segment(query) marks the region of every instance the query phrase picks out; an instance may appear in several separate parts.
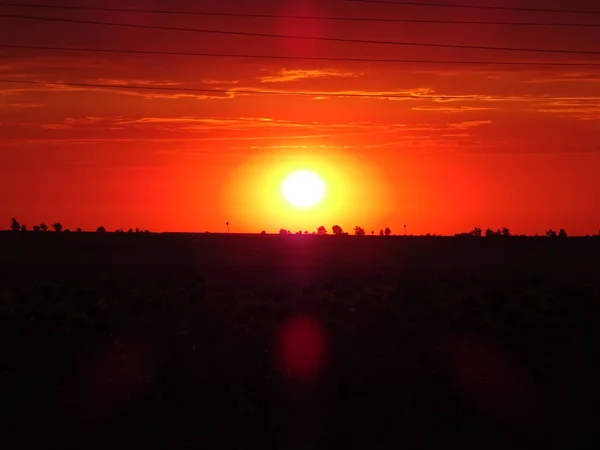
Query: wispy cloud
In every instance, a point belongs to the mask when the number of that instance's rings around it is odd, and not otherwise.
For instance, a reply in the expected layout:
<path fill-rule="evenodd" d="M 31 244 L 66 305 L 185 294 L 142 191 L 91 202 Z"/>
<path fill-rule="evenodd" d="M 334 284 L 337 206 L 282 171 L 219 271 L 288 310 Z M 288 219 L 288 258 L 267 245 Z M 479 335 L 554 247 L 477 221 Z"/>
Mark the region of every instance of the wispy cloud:
<path fill-rule="evenodd" d="M 569 72 L 545 77 L 523 80 L 522 83 L 541 84 L 564 83 L 600 83 L 600 73 L 596 72 Z"/>
<path fill-rule="evenodd" d="M 412 108 L 412 110 L 419 111 L 441 112 L 444 113 L 460 113 L 478 111 L 488 111 L 495 110 L 498 108 L 486 107 L 460 106 L 452 107 L 454 106 L 440 106 L 432 105 L 434 106 L 426 105 L 420 105 Z"/>
<path fill-rule="evenodd" d="M 362 73 L 346 72 L 335 69 L 327 68 L 323 69 L 282 69 L 271 71 L 269 75 L 259 77 L 259 80 L 264 83 L 273 83 L 292 82 L 302 80 L 324 78 L 354 78 L 363 75 Z"/>
<path fill-rule="evenodd" d="M 116 85 L 119 86 L 142 86 L 146 87 L 161 86 L 171 87 L 182 86 L 184 83 L 178 81 L 170 80 L 160 80 L 138 79 L 126 79 L 104 78 L 94 78 L 90 79 L 87 79 L 83 82 L 93 84 Z"/>
<path fill-rule="evenodd" d="M 244 91 L 250 91 L 255 94 L 301 96 L 310 97 L 314 100 L 331 100 L 343 98 L 348 98 L 374 100 L 396 100 L 400 101 L 413 100 L 433 100 L 432 96 L 434 91 L 430 88 L 418 88 L 410 89 L 381 91 L 377 90 L 335 90 L 314 92 L 314 90 L 284 89 L 242 88 L 232 88 L 228 91 L 236 96 L 249 95 L 254 95 Z"/>
<path fill-rule="evenodd" d="M 52 123 L 41 125 L 46 129 L 60 130 L 73 129 L 92 129 L 96 130 L 109 129 L 148 129 L 164 131 L 176 131 L 199 132 L 225 130 L 230 131 L 240 131 L 256 129 L 264 130 L 275 129 L 305 129 L 313 131 L 350 130 L 361 130 L 375 132 L 380 132 L 403 129 L 403 125 L 383 124 L 368 122 L 329 123 L 313 121 L 302 122 L 262 117 L 134 117 L 112 116 L 102 117 L 87 116 L 78 118 L 67 118 L 57 123 Z"/>
<path fill-rule="evenodd" d="M 99 86 L 88 86 L 66 85 L 60 80 L 55 81 L 42 81 L 38 84 L 21 85 L 22 87 L 13 87 L 6 89 L 0 89 L 0 96 L 26 96 L 31 94 L 48 93 L 55 93 L 92 92 L 106 94 L 131 96 L 149 100 L 162 99 L 194 99 L 198 100 L 213 99 L 230 99 L 234 97 L 233 93 L 229 91 L 219 92 L 221 91 L 192 92 L 194 91 L 187 92 L 184 90 L 178 91 L 176 88 L 182 84 L 179 83 L 170 85 L 167 83 L 177 83 L 167 81 L 165 85 L 158 81 L 149 81 L 145 84 L 135 84 L 133 81 L 128 83 L 129 86 L 143 86 L 144 89 L 137 90 L 129 88 L 125 84 L 123 88 L 118 88 L 121 84 L 114 80 L 110 83 L 93 83 L 86 79 L 83 83 L 88 84 L 105 84 L 107 87 Z M 162 86 L 174 89 L 171 91 L 152 90 L 152 87 L 159 87 Z M 18 82 L 12 86 L 19 86 Z"/>
<path fill-rule="evenodd" d="M 600 107 L 589 102 L 581 102 L 570 100 L 572 101 L 558 101 L 546 103 L 534 108 L 530 108 L 529 111 L 533 112 L 563 116 L 568 117 L 574 120 L 593 121 L 597 120 L 600 121 Z"/>
<path fill-rule="evenodd" d="M 449 124 L 448 126 L 450 129 L 459 130 L 466 130 L 484 125 L 488 125 L 492 123 L 492 121 L 490 120 L 476 120 L 472 121 L 467 121 Z"/>
<path fill-rule="evenodd" d="M 0 108 L 11 108 L 22 109 L 41 108 L 45 106 L 45 105 L 40 103 L 28 102 L 22 102 L 20 103 L 12 103 L 0 104 Z"/>
<path fill-rule="evenodd" d="M 44 129 L 49 130 L 68 130 L 72 128 L 70 125 L 64 124 L 43 124 L 40 126 Z"/>
<path fill-rule="evenodd" d="M 206 85 L 224 85 L 239 84 L 239 80 L 226 80 L 210 79 L 204 78 L 200 80 L 202 81 L 201 82 Z"/>

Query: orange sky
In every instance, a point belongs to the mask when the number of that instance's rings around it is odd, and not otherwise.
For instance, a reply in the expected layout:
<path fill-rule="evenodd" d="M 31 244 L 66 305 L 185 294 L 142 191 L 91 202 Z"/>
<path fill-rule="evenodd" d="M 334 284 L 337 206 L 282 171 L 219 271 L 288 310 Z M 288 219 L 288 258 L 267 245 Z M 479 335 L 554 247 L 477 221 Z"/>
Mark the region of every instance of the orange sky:
<path fill-rule="evenodd" d="M 244 59 L 0 49 L 0 79 L 96 84 L 149 85 L 221 89 L 229 93 L 195 93 L 0 83 L 0 217 L 16 217 L 25 224 L 60 221 L 68 228 L 94 229 L 101 224 L 108 229 L 137 227 L 160 231 L 223 231 L 227 220 L 235 232 L 314 229 L 323 223 L 329 230 L 336 223 L 347 229 L 359 224 L 369 231 L 390 226 L 394 232 L 425 233 L 452 234 L 477 227 L 508 227 L 516 233 L 542 233 L 549 228 L 566 228 L 570 234 L 596 233 L 600 227 L 600 143 L 600 67 L 564 67 L 407 64 L 326 61 Z M 0 18 L 0 44 L 323 57 L 600 63 L 600 56 L 379 45 L 221 35 Z M 161 15 L 0 7 L 0 13 L 185 27 L 362 39 L 599 51 L 599 28 L 568 28 L 356 22 Z M 203 6 L 204 2 L 131 0 L 102 2 L 87 0 L 70 4 L 251 13 L 456 20 L 594 22 L 594 16 L 370 5 L 335 0 L 224 1 Z M 296 167 L 314 169 L 328 185 L 327 199 L 315 209 L 298 212 L 278 201 L 280 179 Z M 358 93 L 414 96 L 409 99 L 339 97 L 322 99 L 310 96 L 235 93 L 244 89 L 285 92 Z M 598 9 L 595 1 L 497 0 L 496 5 Z M 478 100 L 422 98 L 418 95 L 439 96 L 478 95 Z"/>

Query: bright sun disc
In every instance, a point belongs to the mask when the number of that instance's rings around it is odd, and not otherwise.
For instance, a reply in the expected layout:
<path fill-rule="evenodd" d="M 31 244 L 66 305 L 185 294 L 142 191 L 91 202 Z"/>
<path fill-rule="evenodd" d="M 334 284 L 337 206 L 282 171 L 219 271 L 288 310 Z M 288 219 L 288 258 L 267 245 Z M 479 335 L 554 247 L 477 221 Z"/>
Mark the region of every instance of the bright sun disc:
<path fill-rule="evenodd" d="M 320 201 L 324 195 L 325 189 L 324 183 L 315 173 L 308 171 L 296 171 L 289 175 L 283 182 L 282 187 L 283 195 L 288 202 L 297 207 L 305 207 L 314 205 Z"/>

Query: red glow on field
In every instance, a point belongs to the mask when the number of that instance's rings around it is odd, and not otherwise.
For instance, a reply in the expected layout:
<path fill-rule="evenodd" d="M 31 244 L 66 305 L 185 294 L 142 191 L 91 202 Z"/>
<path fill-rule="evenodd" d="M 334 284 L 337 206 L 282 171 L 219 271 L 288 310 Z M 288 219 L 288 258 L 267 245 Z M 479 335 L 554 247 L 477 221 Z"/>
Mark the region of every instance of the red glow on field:
<path fill-rule="evenodd" d="M 498 349 L 480 342 L 464 340 L 455 344 L 452 354 L 455 374 L 459 383 L 464 391 L 473 399 L 478 409 L 485 413 L 506 421 L 517 423 L 526 423 L 534 419 L 539 409 L 537 402 L 534 384 L 526 372 L 508 355 Z"/>
<path fill-rule="evenodd" d="M 319 374 L 324 363 L 326 342 L 325 333 L 319 321 L 307 316 L 294 316 L 283 323 L 280 327 L 276 341 L 278 362 L 287 377 L 296 380 L 305 381 L 314 380 Z"/>

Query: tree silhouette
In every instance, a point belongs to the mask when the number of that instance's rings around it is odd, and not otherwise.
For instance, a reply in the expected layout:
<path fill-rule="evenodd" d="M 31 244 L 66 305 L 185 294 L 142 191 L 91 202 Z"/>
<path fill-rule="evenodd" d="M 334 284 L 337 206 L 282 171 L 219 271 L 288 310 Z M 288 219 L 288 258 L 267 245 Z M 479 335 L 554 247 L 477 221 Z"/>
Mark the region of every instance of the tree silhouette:
<path fill-rule="evenodd" d="M 485 232 L 485 237 L 494 237 L 496 236 L 496 232 L 489 228 L 487 228 Z"/>
<path fill-rule="evenodd" d="M 372 229 L 371 233 L 373 237 L 374 234 L 374 231 Z"/>
<path fill-rule="evenodd" d="M 481 228 L 477 227 L 476 227 L 470 232 L 471 236 L 481 237 L 482 236 L 482 232 Z"/>
<path fill-rule="evenodd" d="M 323 226 L 319 226 L 317 230 L 317 234 L 320 235 L 326 235 L 327 233 L 327 229 Z"/>
<path fill-rule="evenodd" d="M 76 231 L 77 232 L 82 232 L 82 229 L 81 228 L 77 228 Z"/>
<path fill-rule="evenodd" d="M 40 226 L 36 225 L 34 226 L 33 227 L 33 231 L 35 232 L 39 232 L 40 230 Z"/>
<path fill-rule="evenodd" d="M 384 236 L 385 234 L 384 235 L 384 230 L 382 229 L 380 229 L 379 236 Z"/>
<path fill-rule="evenodd" d="M 391 234 L 391 229 L 388 227 L 386 227 L 384 231 L 385 236 L 390 236 Z"/>
<path fill-rule="evenodd" d="M 545 233 L 547 237 L 551 238 L 555 238 L 557 237 L 557 233 L 554 230 L 550 229 Z"/>
<path fill-rule="evenodd" d="M 131 227 L 130 229 L 128 229 L 127 233 L 132 234 L 134 233 L 134 231 Z"/>
<path fill-rule="evenodd" d="M 101 226 L 97 228 L 96 232 L 106 232 L 105 227 L 103 226 Z"/>
<path fill-rule="evenodd" d="M 332 228 L 332 231 L 334 235 L 339 235 L 343 234 L 343 232 L 342 228 L 338 225 L 334 225 Z"/>
<path fill-rule="evenodd" d="M 503 227 L 501 231 L 502 236 L 506 237 L 510 237 L 511 235 L 510 229 Z"/>
<path fill-rule="evenodd" d="M 15 217 L 12 217 L 11 220 L 11 230 L 14 231 L 20 231 L 21 227 L 20 224 Z"/>
<path fill-rule="evenodd" d="M 52 226 L 57 233 L 63 231 L 63 225 L 58 222 L 57 222 L 52 225 Z"/>
<path fill-rule="evenodd" d="M 282 228 L 282 229 L 279 230 L 279 235 L 288 235 L 289 233 L 288 231 Z"/>
<path fill-rule="evenodd" d="M 565 230 L 566 229 L 561 228 L 559 231 L 558 236 L 560 238 L 567 238 L 567 234 Z"/>
<path fill-rule="evenodd" d="M 48 230 L 48 226 L 44 223 L 40 224 L 40 229 L 44 232 L 46 232 Z"/>
<path fill-rule="evenodd" d="M 260 234 L 262 235 L 266 235 L 266 231 L 264 230 L 262 230 Z"/>
<path fill-rule="evenodd" d="M 358 226 L 355 226 L 354 230 L 354 234 L 357 236 L 364 236 L 365 234 L 365 233 L 364 229 Z"/>
<path fill-rule="evenodd" d="M 64 231 L 65 233 L 69 233 L 72 231 L 69 229 L 65 229 Z"/>
<path fill-rule="evenodd" d="M 27 230 L 27 228 L 25 224 L 22 224 L 21 227 L 20 231 L 22 232 L 26 232 Z"/>

